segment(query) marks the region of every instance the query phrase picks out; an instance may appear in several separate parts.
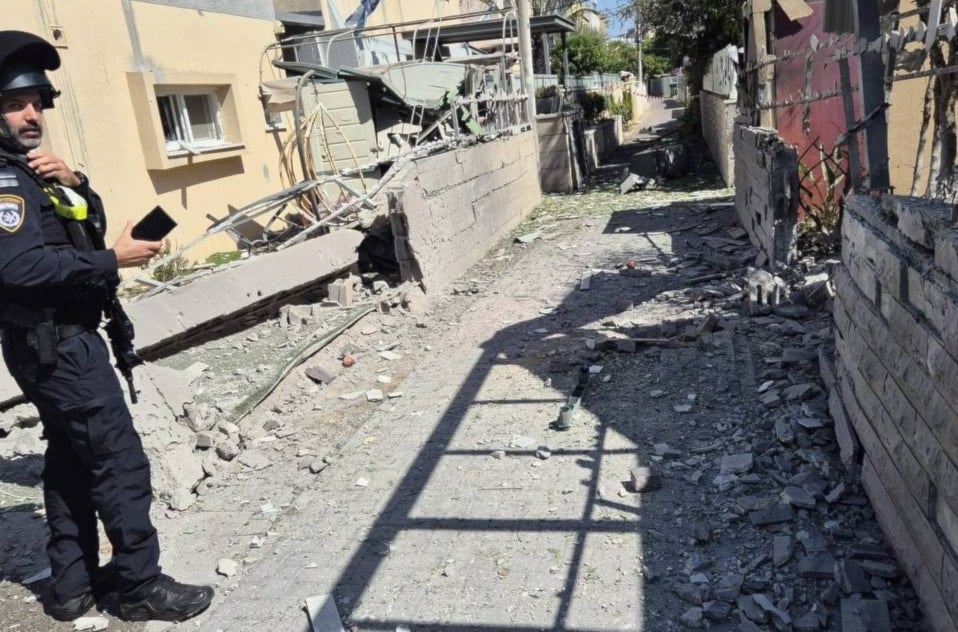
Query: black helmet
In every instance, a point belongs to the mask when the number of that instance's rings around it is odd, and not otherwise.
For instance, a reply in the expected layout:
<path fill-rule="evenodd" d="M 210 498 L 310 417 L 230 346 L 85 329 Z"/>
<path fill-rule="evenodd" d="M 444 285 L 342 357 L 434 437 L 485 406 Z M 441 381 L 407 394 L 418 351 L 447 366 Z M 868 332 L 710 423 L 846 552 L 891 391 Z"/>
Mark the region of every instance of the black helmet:
<path fill-rule="evenodd" d="M 60 94 L 46 76 L 45 71 L 60 68 L 60 58 L 56 49 L 45 40 L 33 34 L 21 31 L 8 30 L 0 32 L 0 98 L 10 92 L 30 89 L 39 90 L 44 108 L 53 108 L 53 99 Z"/>

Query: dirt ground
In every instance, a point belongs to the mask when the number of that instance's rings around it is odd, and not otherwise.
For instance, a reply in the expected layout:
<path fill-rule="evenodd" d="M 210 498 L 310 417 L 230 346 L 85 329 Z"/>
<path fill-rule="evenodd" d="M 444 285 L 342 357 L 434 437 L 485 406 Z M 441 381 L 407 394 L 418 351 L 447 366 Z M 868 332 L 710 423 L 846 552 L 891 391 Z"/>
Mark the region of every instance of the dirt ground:
<path fill-rule="evenodd" d="M 817 352 L 831 337 L 828 303 L 748 310 L 745 266 L 755 255 L 737 233 L 731 197 L 711 165 L 657 188 L 621 195 L 616 179 L 633 145 L 614 155 L 588 191 L 568 196 L 548 196 L 534 214 L 453 287 L 428 299 L 427 311 L 371 312 L 288 377 L 252 413 L 217 431 L 217 447 L 233 442 L 239 454 L 227 462 L 208 450 L 207 473 L 194 504 L 181 512 L 156 507 L 165 571 L 183 580 L 216 584 L 217 598 L 211 611 L 183 627 L 204 630 L 306 630 L 305 598 L 331 593 L 348 630 L 663 630 L 703 627 L 719 630 L 840 630 L 861 622 L 860 601 L 887 607 L 892 630 L 923 630 L 915 596 L 893 562 L 861 488 L 842 467 L 826 407 Z M 72 630 L 41 615 L 45 581 L 24 585 L 24 579 L 43 569 L 43 521 L 38 512 L 37 455 L 1 461 L 4 503 L 0 510 L 0 630 Z M 198 399 L 214 412 L 245 396 L 304 332 L 337 318 L 321 313 L 315 322 L 291 327 L 274 320 L 161 361 L 180 370 L 201 361 L 209 367 L 195 384 Z M 584 372 L 590 379 L 567 432 L 550 428 Z M 321 363 L 340 372 L 331 384 L 317 385 L 303 370 Z M 166 630 L 165 624 L 131 625 L 109 618 L 109 630 Z M 223 558 L 239 567 L 229 578 L 216 571 Z M 382 391 L 382 401 L 367 401 L 373 389 Z M 344 354 L 355 359 L 353 367 L 341 368 Z M 806 272 L 818 272 L 818 262 L 806 261 Z M 514 238 L 539 233 L 529 244 Z"/>

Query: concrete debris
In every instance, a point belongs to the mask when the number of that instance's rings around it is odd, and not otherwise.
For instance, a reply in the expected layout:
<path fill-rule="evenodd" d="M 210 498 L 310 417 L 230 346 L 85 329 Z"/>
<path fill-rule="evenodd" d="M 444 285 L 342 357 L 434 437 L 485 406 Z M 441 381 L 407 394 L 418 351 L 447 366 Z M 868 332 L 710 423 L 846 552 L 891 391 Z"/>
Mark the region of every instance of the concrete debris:
<path fill-rule="evenodd" d="M 238 567 L 237 563 L 231 559 L 227 558 L 223 558 L 219 560 L 216 569 L 217 573 L 226 577 L 231 577 L 237 574 Z"/>
<path fill-rule="evenodd" d="M 653 446 L 653 454 L 656 456 L 667 459 L 676 459 L 682 457 L 682 452 L 673 448 L 667 443 L 658 443 Z"/>
<path fill-rule="evenodd" d="M 516 238 L 516 242 L 523 244 L 530 244 L 542 237 L 542 231 L 536 231 L 534 232 L 525 234 L 520 236 Z"/>
<path fill-rule="evenodd" d="M 73 630 L 76 632 L 99 632 L 103 630 L 107 630 L 109 626 L 109 621 L 107 618 L 99 616 L 84 616 L 73 620 Z"/>
<path fill-rule="evenodd" d="M 365 395 L 367 402 L 379 402 L 384 401 L 385 397 L 382 391 L 377 389 L 366 390 Z"/>
<path fill-rule="evenodd" d="M 625 177 L 620 183 L 620 194 L 624 194 L 644 189 L 655 184 L 655 180 L 651 178 L 646 177 L 626 171 Z"/>
<path fill-rule="evenodd" d="M 401 359 L 402 355 L 398 353 L 391 350 L 384 350 L 379 352 L 379 356 L 383 359 L 389 361 L 395 361 Z"/>
<path fill-rule="evenodd" d="M 521 449 L 527 449 L 536 444 L 537 440 L 533 438 L 525 436 L 517 435 L 511 439 L 510 444 L 510 448 Z"/>
<path fill-rule="evenodd" d="M 353 301 L 353 283 L 344 279 L 338 279 L 327 285 L 327 297 L 329 301 L 339 306 L 346 307 L 352 305 Z"/>
<path fill-rule="evenodd" d="M 306 368 L 304 372 L 307 377 L 320 384 L 329 385 L 335 380 L 338 375 L 338 371 L 330 364 L 326 363 L 318 363 Z"/>
<path fill-rule="evenodd" d="M 237 459 L 240 463 L 251 469 L 258 471 L 268 468 L 272 465 L 272 461 L 267 457 L 265 453 L 257 449 L 250 449 L 242 452 Z"/>
<path fill-rule="evenodd" d="M 744 454 L 728 455 L 723 456 L 720 463 L 720 474 L 743 474 L 748 472 L 752 469 L 754 462 L 753 457 L 751 453 L 742 453 Z"/>
<path fill-rule="evenodd" d="M 687 610 L 681 615 L 680 620 L 682 624 L 689 628 L 695 628 L 695 629 L 703 627 L 704 617 L 702 608 L 692 607 Z"/>

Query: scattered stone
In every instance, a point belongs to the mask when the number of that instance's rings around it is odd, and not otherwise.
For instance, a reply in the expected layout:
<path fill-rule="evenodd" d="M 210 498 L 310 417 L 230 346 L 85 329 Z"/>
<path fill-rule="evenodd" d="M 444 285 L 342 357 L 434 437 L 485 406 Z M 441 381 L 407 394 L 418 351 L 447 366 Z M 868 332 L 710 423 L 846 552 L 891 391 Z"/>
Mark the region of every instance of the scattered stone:
<path fill-rule="evenodd" d="M 705 603 L 702 608 L 704 617 L 712 621 L 722 621 L 726 619 L 731 615 L 732 611 L 731 605 L 722 601 L 714 600 Z"/>
<path fill-rule="evenodd" d="M 768 621 L 769 616 L 766 610 L 756 603 L 753 595 L 741 595 L 735 600 L 739 610 L 747 619 L 756 623 L 764 623 Z"/>
<path fill-rule="evenodd" d="M 887 605 L 884 601 L 871 599 L 863 599 L 859 595 L 841 600 L 841 628 L 843 632 L 890 632 L 892 628 Z"/>
<path fill-rule="evenodd" d="M 630 469 L 630 477 L 631 491 L 635 493 L 644 493 L 653 492 L 661 489 L 663 483 L 662 478 L 648 467 L 644 466 L 640 466 Z"/>
<path fill-rule="evenodd" d="M 696 606 L 702 606 L 709 596 L 709 587 L 690 583 L 681 582 L 676 584 L 673 589 L 676 595 L 681 599 L 686 602 Z"/>
<path fill-rule="evenodd" d="M 208 431 L 203 431 L 195 434 L 195 448 L 205 450 L 214 446 L 214 438 L 212 433 Z"/>
<path fill-rule="evenodd" d="M 764 632 L 763 630 L 753 623 L 749 621 L 744 621 L 739 624 L 737 628 L 738 632 Z"/>
<path fill-rule="evenodd" d="M 683 414 L 691 412 L 692 406 L 688 404 L 678 404 L 673 406 L 673 410 L 677 413 Z"/>
<path fill-rule="evenodd" d="M 355 360 L 352 355 L 346 354 L 342 359 L 341 363 L 343 367 L 348 368 L 355 364 Z"/>
<path fill-rule="evenodd" d="M 389 361 L 393 361 L 401 359 L 402 355 L 393 351 L 389 350 L 379 351 L 379 356 L 383 359 Z"/>
<path fill-rule="evenodd" d="M 734 455 L 724 455 L 721 460 L 720 465 L 720 474 L 743 474 L 749 472 L 752 468 L 754 464 L 752 453 L 743 453 Z"/>
<path fill-rule="evenodd" d="M 542 231 L 536 231 L 534 232 L 525 234 L 517 237 L 516 240 L 518 243 L 525 244 L 531 244 L 542 236 Z"/>
<path fill-rule="evenodd" d="M 744 581 L 744 576 L 734 573 L 730 573 L 723 576 L 719 581 L 715 590 L 715 597 L 723 602 L 734 603 L 740 594 Z"/>
<path fill-rule="evenodd" d="M 711 566 L 712 561 L 707 559 L 696 553 L 693 553 L 688 557 L 684 566 L 686 573 L 691 574 L 707 569 Z"/>
<path fill-rule="evenodd" d="M 784 565 L 792 558 L 792 539 L 788 536 L 776 536 L 773 541 L 773 563 L 777 568 Z"/>
<path fill-rule="evenodd" d="M 666 392 L 662 390 L 654 390 L 649 393 L 649 397 L 653 399 L 657 399 L 665 396 Z"/>
<path fill-rule="evenodd" d="M 794 506 L 807 509 L 814 509 L 816 505 L 816 500 L 802 488 L 795 486 L 788 486 L 781 492 L 781 496 L 784 501 Z"/>
<path fill-rule="evenodd" d="M 500 460 L 504 458 L 506 454 L 505 451 L 501 450 L 497 450 L 493 452 L 492 451 L 491 456 L 496 459 Z"/>
<path fill-rule="evenodd" d="M 775 432 L 777 440 L 781 443 L 787 445 L 794 443 L 796 438 L 790 422 L 785 419 L 780 418 L 775 421 Z"/>
<path fill-rule="evenodd" d="M 846 486 L 844 482 L 840 482 L 830 491 L 825 495 L 825 500 L 830 504 L 834 504 L 840 500 L 847 490 Z"/>
<path fill-rule="evenodd" d="M 753 526 L 762 526 L 791 521 L 795 518 L 793 509 L 791 505 L 784 503 L 778 503 L 763 509 L 751 512 L 749 516 L 750 521 Z"/>
<path fill-rule="evenodd" d="M 691 607 L 687 611 L 681 615 L 680 620 L 682 624 L 689 628 L 701 628 L 703 625 L 703 609 L 696 607 Z"/>
<path fill-rule="evenodd" d="M 238 567 L 236 562 L 227 558 L 223 558 L 218 561 L 216 571 L 217 573 L 226 577 L 231 577 L 237 574 Z"/>
<path fill-rule="evenodd" d="M 817 360 L 818 356 L 817 351 L 808 351 L 801 349 L 790 348 L 783 350 L 781 361 L 786 364 L 792 364 Z"/>
<path fill-rule="evenodd" d="M 542 460 L 548 460 L 551 456 L 551 451 L 546 448 L 540 448 L 536 450 L 535 456 Z"/>
<path fill-rule="evenodd" d="M 357 400 L 359 397 L 363 395 L 363 391 L 356 391 L 354 392 L 343 393 L 339 395 L 339 399 L 347 401 Z"/>
<path fill-rule="evenodd" d="M 860 564 L 853 560 L 848 559 L 839 561 L 835 564 L 834 571 L 834 577 L 835 581 L 845 594 L 857 594 L 866 593 L 871 591 L 871 586 Z"/>
<path fill-rule="evenodd" d="M 693 538 L 696 543 L 703 544 L 708 543 L 711 539 L 712 533 L 710 528 L 706 523 L 696 523 L 693 529 Z"/>
<path fill-rule="evenodd" d="M 770 615 L 774 623 L 776 623 L 776 627 L 780 625 L 785 627 L 790 626 L 792 621 L 789 614 L 775 605 L 767 595 L 760 593 L 752 595 L 754 603 Z"/>
<path fill-rule="evenodd" d="M 356 480 L 355 485 L 355 486 L 360 487 L 364 487 L 362 488 L 368 487 L 369 483 L 369 480 L 365 478 L 361 477 Z"/>
<path fill-rule="evenodd" d="M 653 446 L 653 454 L 666 459 L 676 459 L 682 457 L 682 452 L 673 448 L 667 443 L 658 443 Z"/>
<path fill-rule="evenodd" d="M 109 621 L 107 618 L 98 616 L 93 616 L 89 617 L 80 617 L 73 620 L 73 630 L 76 632 L 99 632 L 108 629 Z"/>
<path fill-rule="evenodd" d="M 798 567 L 799 573 L 803 578 L 816 579 L 830 579 L 834 577 L 835 559 L 829 554 L 825 553 L 813 554 L 800 559 Z"/>
<path fill-rule="evenodd" d="M 795 385 L 785 388 L 782 394 L 787 401 L 804 401 L 812 398 L 820 392 L 816 385 L 809 383 L 804 383 Z"/>
<path fill-rule="evenodd" d="M 329 367 L 321 364 L 317 364 L 307 368 L 305 371 L 306 376 L 315 382 L 327 385 L 333 382 L 336 377 L 336 372 Z"/>
<path fill-rule="evenodd" d="M 384 400 L 384 395 L 382 391 L 378 389 L 372 389 L 365 392 L 365 397 L 368 402 L 380 402 Z"/>
<path fill-rule="evenodd" d="M 392 391 L 386 394 L 386 395 L 388 399 L 397 399 L 402 397 L 404 393 L 402 392 L 404 391 Z"/>
<path fill-rule="evenodd" d="M 241 453 L 237 460 L 242 464 L 256 471 L 262 470 L 272 465 L 272 461 L 261 451 L 257 449 L 250 449 Z"/>
<path fill-rule="evenodd" d="M 329 464 L 323 459 L 318 459 L 310 463 L 309 468 L 310 472 L 314 474 L 318 474 L 328 467 Z"/>
<path fill-rule="evenodd" d="M 874 560 L 882 560 L 891 557 L 891 552 L 886 548 L 878 545 L 863 543 L 852 543 L 847 550 L 848 557 L 855 559 Z"/>
<path fill-rule="evenodd" d="M 216 454 L 222 459 L 226 461 L 231 461 L 240 454 L 240 449 L 237 442 L 235 440 L 230 439 L 216 445 Z"/>

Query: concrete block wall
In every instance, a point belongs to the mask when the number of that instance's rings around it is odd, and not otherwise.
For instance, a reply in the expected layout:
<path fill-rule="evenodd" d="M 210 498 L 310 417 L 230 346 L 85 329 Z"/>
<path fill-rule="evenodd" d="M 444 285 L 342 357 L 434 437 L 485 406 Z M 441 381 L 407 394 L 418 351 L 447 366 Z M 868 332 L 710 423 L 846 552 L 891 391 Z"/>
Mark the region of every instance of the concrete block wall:
<path fill-rule="evenodd" d="M 727 186 L 734 186 L 735 182 L 734 165 L 733 138 L 737 109 L 736 100 L 727 98 L 717 94 L 703 90 L 700 94 L 700 103 L 702 126 L 702 133 L 708 145 L 712 156 Z"/>
<path fill-rule="evenodd" d="M 843 222 L 842 265 L 836 276 L 835 320 L 837 388 L 830 401 L 844 459 L 860 468 L 862 481 L 890 543 L 921 598 L 930 630 L 942 632 L 958 630 L 958 231 L 953 227 L 952 206 L 913 198 L 893 198 L 881 203 L 864 195 L 849 198 Z"/>
<path fill-rule="evenodd" d="M 795 148 L 786 146 L 774 130 L 738 125 L 734 129 L 734 139 L 736 207 L 742 226 L 748 231 L 751 242 L 766 254 L 771 262 L 787 265 L 796 258 L 796 232 L 798 221 L 798 157 Z"/>
<path fill-rule="evenodd" d="M 404 241 L 403 250 L 413 257 L 418 265 L 418 278 L 429 292 L 441 290 L 481 259 L 490 248 L 518 225 L 521 221 L 541 200 L 538 167 L 536 131 L 529 132 L 434 155 L 410 163 L 390 187 L 390 210 L 394 232 L 399 226 L 404 234 L 396 237 Z"/>

